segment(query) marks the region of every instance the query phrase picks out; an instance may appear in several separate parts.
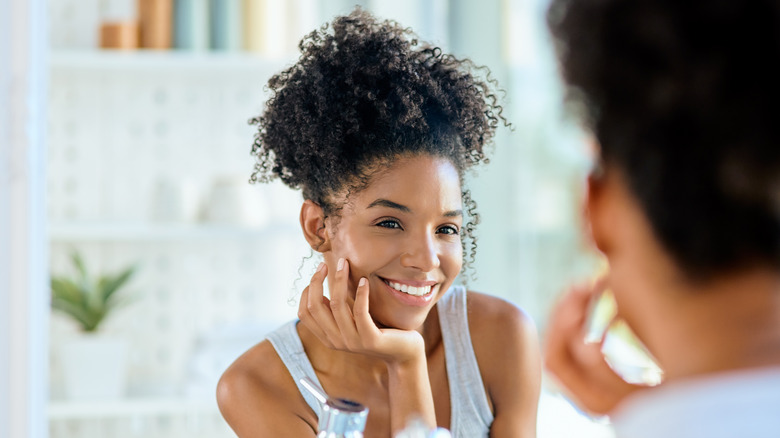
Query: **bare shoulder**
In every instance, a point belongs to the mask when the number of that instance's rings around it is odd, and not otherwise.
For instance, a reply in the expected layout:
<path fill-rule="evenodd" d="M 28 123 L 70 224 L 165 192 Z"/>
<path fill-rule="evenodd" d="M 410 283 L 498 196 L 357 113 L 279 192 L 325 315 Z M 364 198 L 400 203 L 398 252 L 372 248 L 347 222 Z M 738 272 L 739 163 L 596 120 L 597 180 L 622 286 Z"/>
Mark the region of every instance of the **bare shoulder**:
<path fill-rule="evenodd" d="M 522 309 L 516 305 L 501 298 L 473 291 L 468 291 L 467 303 L 470 333 L 475 344 L 480 340 L 496 339 L 505 343 L 510 340 L 521 341 L 527 338 L 536 341 L 537 337 L 536 327 L 531 317 Z"/>
<path fill-rule="evenodd" d="M 240 438 L 271 435 L 276 436 L 315 436 L 317 418 L 300 394 L 294 381 L 269 341 L 265 340 L 253 347 L 237 359 L 223 374 L 217 386 L 217 399 L 220 411 L 227 422 Z"/>
<path fill-rule="evenodd" d="M 524 310 L 512 303 L 501 298 L 480 293 L 468 291 L 468 313 L 469 331 L 472 339 L 472 343 L 480 368 L 489 380 L 493 372 L 499 376 L 503 373 L 512 370 L 516 371 L 525 364 L 531 365 L 540 360 L 539 341 L 536 327 L 532 319 Z"/>
<path fill-rule="evenodd" d="M 488 401 L 495 416 L 491 429 L 491 436 L 534 437 L 535 433 L 536 418 L 541 384 L 541 359 L 538 335 L 534 322 L 528 314 L 516 305 L 503 299 L 485 294 L 468 291 L 468 304 L 469 331 L 471 335 L 473 347 L 488 397 Z"/>

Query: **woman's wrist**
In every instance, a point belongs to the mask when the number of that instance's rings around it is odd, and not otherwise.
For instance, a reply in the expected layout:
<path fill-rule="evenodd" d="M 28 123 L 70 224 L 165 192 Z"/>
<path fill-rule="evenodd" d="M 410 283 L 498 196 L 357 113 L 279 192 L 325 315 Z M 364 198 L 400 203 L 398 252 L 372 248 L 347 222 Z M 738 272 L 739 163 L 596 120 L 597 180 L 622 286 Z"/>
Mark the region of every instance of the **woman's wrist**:
<path fill-rule="evenodd" d="M 403 361 L 388 362 L 388 380 L 391 415 L 391 427 L 394 434 L 404 428 L 411 420 L 420 420 L 428 427 L 432 428 L 436 426 L 436 422 L 433 398 L 427 366 L 427 360 L 423 349 L 422 354 Z"/>
<path fill-rule="evenodd" d="M 427 363 L 424 340 L 420 337 L 419 341 L 404 346 L 403 351 L 396 351 L 396 353 L 385 357 L 383 359 L 387 366 L 389 372 L 396 370 L 401 373 L 406 369 L 413 368 L 421 365 L 425 368 Z"/>
<path fill-rule="evenodd" d="M 423 369 L 427 375 L 427 359 L 424 353 L 424 349 L 420 349 L 420 353 L 401 358 L 397 357 L 390 358 L 385 360 L 390 379 L 396 376 L 399 378 L 408 378 L 419 374 Z"/>

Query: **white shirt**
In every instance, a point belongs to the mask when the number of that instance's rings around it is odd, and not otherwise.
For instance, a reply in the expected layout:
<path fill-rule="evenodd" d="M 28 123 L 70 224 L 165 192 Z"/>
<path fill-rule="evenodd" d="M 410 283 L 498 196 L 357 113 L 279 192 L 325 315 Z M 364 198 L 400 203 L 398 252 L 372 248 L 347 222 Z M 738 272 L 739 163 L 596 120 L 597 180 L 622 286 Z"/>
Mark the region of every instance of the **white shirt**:
<path fill-rule="evenodd" d="M 780 438 L 780 367 L 716 374 L 665 384 L 651 390 L 640 392 L 626 400 L 611 418 L 617 438 Z"/>

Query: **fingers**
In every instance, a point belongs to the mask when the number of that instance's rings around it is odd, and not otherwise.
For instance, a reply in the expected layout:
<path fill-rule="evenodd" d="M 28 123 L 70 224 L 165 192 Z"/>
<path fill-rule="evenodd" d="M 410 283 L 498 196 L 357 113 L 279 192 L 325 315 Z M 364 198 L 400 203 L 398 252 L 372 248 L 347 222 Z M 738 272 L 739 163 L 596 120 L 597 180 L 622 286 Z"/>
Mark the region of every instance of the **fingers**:
<path fill-rule="evenodd" d="M 308 308 L 309 287 L 307 286 L 302 293 L 299 304 L 298 316 L 301 322 L 322 342 L 328 346 L 330 342 L 324 332 L 315 321 Z"/>
<path fill-rule="evenodd" d="M 564 339 L 575 341 L 585 340 L 590 328 L 590 318 L 595 304 L 605 288 L 605 284 L 603 280 L 599 280 L 589 286 L 581 286 L 573 288 L 558 302 L 554 309 L 550 319 L 549 329 L 550 334 L 566 335 Z M 556 336 L 551 339 L 556 340 L 561 336 Z"/>
<path fill-rule="evenodd" d="M 351 351 L 373 351 L 381 337 L 382 333 L 371 318 L 369 311 L 369 286 L 367 278 L 361 278 L 353 297 L 350 281 L 350 265 L 348 260 L 343 258 L 338 261 L 335 272 L 328 273 L 327 267 L 323 263 L 312 277 L 310 285 L 303 291 L 299 308 L 299 317 L 306 327 L 316 335 L 324 344 L 333 349 Z M 323 282 L 330 275 L 330 299 L 323 296 Z"/>
<path fill-rule="evenodd" d="M 350 296 L 349 275 L 350 267 L 347 259 L 341 258 L 338 262 L 331 293 L 330 308 L 340 333 L 340 337 L 344 342 L 346 348 L 355 348 L 358 341 L 358 334 L 352 312 L 352 300 Z"/>
<path fill-rule="evenodd" d="M 553 308 L 548 324 L 547 351 L 558 352 L 567 339 L 578 336 L 583 330 L 590 302 L 593 294 L 586 286 L 573 289 L 563 296 Z"/>
<path fill-rule="evenodd" d="M 351 350 L 360 349 L 363 343 L 357 329 L 352 309 L 354 301 L 351 294 L 349 281 L 350 275 L 350 265 L 346 259 L 342 258 L 338 261 L 335 272 L 330 273 L 331 281 L 330 300 L 323 295 L 323 283 L 329 275 L 327 265 L 321 264 L 317 271 L 312 277 L 310 285 L 303 292 L 299 309 L 299 316 L 301 320 L 323 343 L 331 348 L 342 350 Z M 365 305 L 367 314 L 367 301 Z"/>
<path fill-rule="evenodd" d="M 323 284 L 328 272 L 327 264 L 321 263 L 301 297 L 301 302 L 299 306 L 299 318 L 324 344 L 333 346 L 333 341 L 338 338 L 339 331 L 336 322 L 330 309 L 329 301 L 323 294 Z"/>
<path fill-rule="evenodd" d="M 545 355 L 544 360 L 546 368 L 554 374 L 564 385 L 569 385 L 578 378 L 583 365 L 580 361 L 589 354 L 579 348 L 589 346 L 584 343 L 583 329 L 586 319 L 587 312 L 592 294 L 590 288 L 584 287 L 577 287 L 568 292 L 554 307 L 549 320 L 545 342 Z"/>
<path fill-rule="evenodd" d="M 361 278 L 357 288 L 355 301 L 353 311 L 356 326 L 359 334 L 364 337 L 380 335 L 380 332 L 370 315 L 369 310 L 369 286 L 366 278 Z"/>
<path fill-rule="evenodd" d="M 623 380 L 610 368 L 601 351 L 601 343 L 586 342 L 588 316 L 592 310 L 593 304 L 605 287 L 604 281 L 598 281 L 591 286 L 574 288 L 561 299 L 552 312 L 547 331 L 545 351 L 545 366 L 568 390 L 571 395 L 580 402 L 582 407 L 591 412 L 601 414 L 608 413 L 634 388 Z"/>

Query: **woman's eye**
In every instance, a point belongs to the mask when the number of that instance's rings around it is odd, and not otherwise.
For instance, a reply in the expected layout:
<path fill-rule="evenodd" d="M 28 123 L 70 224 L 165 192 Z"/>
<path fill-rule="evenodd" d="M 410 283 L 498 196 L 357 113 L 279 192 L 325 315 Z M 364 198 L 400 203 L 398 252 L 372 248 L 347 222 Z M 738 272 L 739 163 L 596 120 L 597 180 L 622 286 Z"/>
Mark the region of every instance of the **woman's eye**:
<path fill-rule="evenodd" d="M 376 224 L 377 226 L 385 228 L 394 229 L 401 229 L 401 226 L 399 222 L 395 220 L 391 220 L 387 219 Z"/>
<path fill-rule="evenodd" d="M 438 229 L 439 234 L 455 235 L 459 235 L 459 231 L 456 227 L 452 226 L 443 226 Z"/>

